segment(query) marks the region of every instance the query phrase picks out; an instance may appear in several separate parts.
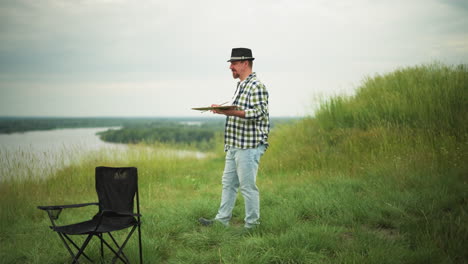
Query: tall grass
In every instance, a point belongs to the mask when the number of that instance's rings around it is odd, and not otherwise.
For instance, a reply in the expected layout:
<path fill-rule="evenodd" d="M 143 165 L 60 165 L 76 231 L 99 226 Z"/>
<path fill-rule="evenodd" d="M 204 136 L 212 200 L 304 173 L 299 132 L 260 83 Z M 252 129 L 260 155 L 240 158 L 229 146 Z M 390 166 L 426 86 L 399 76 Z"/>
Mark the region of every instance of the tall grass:
<path fill-rule="evenodd" d="M 370 239 L 377 244 L 368 247 L 367 251 L 380 250 L 376 256 L 355 252 L 339 253 L 345 258 L 335 262 L 361 263 L 467 263 L 468 257 L 463 248 L 468 246 L 463 237 L 468 237 L 467 192 L 468 129 L 467 125 L 468 101 L 468 68 L 464 65 L 451 67 L 437 64 L 401 69 L 385 75 L 366 79 L 353 97 L 336 97 L 323 104 L 313 118 L 307 118 L 291 126 L 286 126 L 272 132 L 270 156 L 262 163 L 265 175 L 273 175 L 279 171 L 283 172 L 271 180 L 272 184 L 281 185 L 283 177 L 288 179 L 285 188 L 298 190 L 297 185 L 312 192 L 317 184 L 337 182 L 335 189 L 329 190 L 329 200 L 322 200 L 326 195 L 315 196 L 304 191 L 301 197 L 304 207 L 300 214 L 307 219 L 320 219 L 320 223 L 331 220 L 332 226 L 351 226 L 353 235 L 344 236 L 353 243 L 364 234 L 370 232 L 393 245 L 387 251 L 378 248 L 382 241 Z M 337 191 L 345 188 L 344 192 Z"/>
<path fill-rule="evenodd" d="M 376 76 L 365 80 L 362 86 L 358 88 L 355 95 L 351 97 L 336 97 L 321 105 L 316 117 L 321 126 L 325 129 L 342 128 L 353 128 L 368 129 L 374 127 L 408 127 L 430 131 L 454 134 L 458 135 L 459 129 L 467 129 L 468 112 L 462 110 L 468 109 L 468 98 L 467 94 L 468 72 L 467 65 L 447 66 L 437 63 L 435 64 L 400 69 L 388 74 Z"/>
<path fill-rule="evenodd" d="M 448 66 L 433 64 L 407 68 L 365 80 L 354 96 L 332 98 L 321 106 L 314 118 L 305 118 L 294 123 L 275 127 L 270 136 L 270 146 L 262 160 L 258 178 L 262 207 L 260 228 L 250 233 L 241 232 L 244 213 L 242 196 L 235 207 L 231 227 L 202 227 L 196 222 L 199 217 L 214 217 L 219 203 L 221 188 L 221 175 L 224 163 L 222 147 L 205 157 L 170 155 L 160 155 L 144 146 L 135 148 L 123 156 L 110 153 L 97 153 L 58 171 L 51 177 L 38 181 L 0 182 L 0 257 L 4 263 L 66 263 L 70 258 L 58 239 L 47 227 L 47 217 L 34 206 L 41 204 L 57 204 L 95 201 L 93 171 L 97 165 L 138 167 L 142 210 L 144 255 L 147 263 L 468 263 L 466 238 L 468 234 L 467 164 L 468 142 L 466 122 L 468 83 L 466 66 Z M 87 211 L 64 211 L 60 219 L 64 223 L 81 219 L 97 210 L 92 208 Z M 134 240 L 128 244 L 128 256 L 136 261 L 136 244 Z M 90 256 L 99 255 L 98 245 L 92 245 Z"/>

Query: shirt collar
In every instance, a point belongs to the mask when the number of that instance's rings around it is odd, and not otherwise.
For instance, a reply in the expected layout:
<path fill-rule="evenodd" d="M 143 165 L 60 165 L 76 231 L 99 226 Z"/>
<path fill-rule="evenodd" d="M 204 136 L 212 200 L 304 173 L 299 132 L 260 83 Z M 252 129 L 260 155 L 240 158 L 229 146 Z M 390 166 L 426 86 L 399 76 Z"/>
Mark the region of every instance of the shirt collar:
<path fill-rule="evenodd" d="M 256 77 L 256 73 L 254 72 L 252 72 L 245 80 L 241 81 L 238 82 L 238 84 L 242 86 L 246 83 L 250 81 L 251 79 Z"/>

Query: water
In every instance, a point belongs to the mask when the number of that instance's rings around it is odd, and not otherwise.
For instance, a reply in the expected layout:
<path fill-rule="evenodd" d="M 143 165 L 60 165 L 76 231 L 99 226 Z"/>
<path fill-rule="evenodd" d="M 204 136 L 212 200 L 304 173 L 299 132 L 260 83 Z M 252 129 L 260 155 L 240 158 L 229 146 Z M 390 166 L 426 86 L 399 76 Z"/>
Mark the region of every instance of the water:
<path fill-rule="evenodd" d="M 35 131 L 22 133 L 4 134 L 0 134 L 0 181 L 11 178 L 19 179 L 29 177 L 44 177 L 44 175 L 49 175 L 54 171 L 63 167 L 71 164 L 87 153 L 102 149 L 125 151 L 128 145 L 122 144 L 105 143 L 95 133 L 107 130 L 109 128 L 88 128 L 62 129 L 43 131 Z"/>
<path fill-rule="evenodd" d="M 90 149 L 98 149 L 102 147 L 117 146 L 124 146 L 120 144 L 105 143 L 95 134 L 104 131 L 110 128 L 77 128 L 75 129 L 61 129 L 42 131 L 35 131 L 22 133 L 4 134 L 0 134 L 0 148 L 12 150 L 28 149 L 37 152 L 57 151 L 67 145 L 78 145 Z"/>
<path fill-rule="evenodd" d="M 57 170 L 70 165 L 74 163 L 78 163 L 87 157 L 93 157 L 93 153 L 99 152 L 99 160 L 128 161 L 130 158 L 135 159 L 154 159 L 162 155 L 177 158 L 193 157 L 199 159 L 204 158 L 208 155 L 202 152 L 185 150 L 169 149 L 159 149 L 149 146 L 138 146 L 123 144 L 108 143 L 101 140 L 95 133 L 106 131 L 109 127 L 104 128 L 88 128 L 62 129 L 43 131 L 37 131 L 22 133 L 4 134 L 0 134 L 0 182 L 9 179 L 13 179 L 18 180 L 30 178 L 34 179 L 41 178 L 51 175 Z"/>

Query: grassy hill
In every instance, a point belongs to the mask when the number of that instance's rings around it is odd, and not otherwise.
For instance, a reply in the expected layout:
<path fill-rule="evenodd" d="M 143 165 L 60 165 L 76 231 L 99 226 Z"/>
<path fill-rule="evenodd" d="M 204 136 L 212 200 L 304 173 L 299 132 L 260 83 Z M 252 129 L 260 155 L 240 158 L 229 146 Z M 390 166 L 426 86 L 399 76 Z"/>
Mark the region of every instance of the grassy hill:
<path fill-rule="evenodd" d="M 214 217 L 219 204 L 221 189 L 221 176 L 224 164 L 221 138 L 216 152 L 202 159 L 164 155 L 146 151 L 147 146 L 134 145 L 125 156 L 114 156 L 99 152 L 89 155 L 78 164 L 65 168 L 45 180 L 31 180 L 0 183 L 0 259 L 6 263 L 65 263 L 70 259 L 57 236 L 48 229 L 48 219 L 44 213 L 34 208 L 38 205 L 95 202 L 93 171 L 97 165 L 138 166 L 143 220 L 143 252 L 146 263 L 422 263 L 467 263 L 468 211 L 468 126 L 468 69 L 466 65 L 454 66 L 432 64 L 400 69 L 388 74 L 366 78 L 353 97 L 336 97 L 324 102 L 314 116 L 274 128 L 270 137 L 271 146 L 262 159 L 258 179 L 261 196 L 261 227 L 248 234 L 242 233 L 243 201 L 239 195 L 231 227 L 200 227 L 197 222 L 198 217 Z M 62 223 L 84 219 L 95 213 L 95 208 L 64 211 L 61 217 Z M 127 251 L 130 258 L 137 260 L 136 241 L 129 242 Z M 94 243 L 88 256 L 99 255 L 98 243 Z"/>

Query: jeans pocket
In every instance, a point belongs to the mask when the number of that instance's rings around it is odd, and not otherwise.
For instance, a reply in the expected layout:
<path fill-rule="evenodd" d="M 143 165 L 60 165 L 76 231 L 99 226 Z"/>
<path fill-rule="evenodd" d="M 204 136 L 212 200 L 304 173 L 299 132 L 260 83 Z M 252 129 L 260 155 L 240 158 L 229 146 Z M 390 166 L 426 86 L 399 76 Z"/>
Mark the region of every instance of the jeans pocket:
<path fill-rule="evenodd" d="M 256 149 L 255 156 L 255 158 L 256 162 L 259 163 L 260 159 L 263 155 L 265 153 L 266 147 L 264 144 L 259 145 Z"/>

